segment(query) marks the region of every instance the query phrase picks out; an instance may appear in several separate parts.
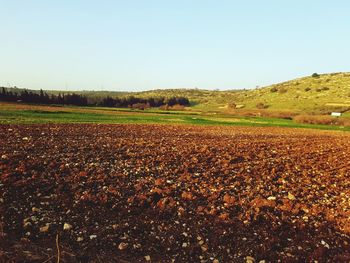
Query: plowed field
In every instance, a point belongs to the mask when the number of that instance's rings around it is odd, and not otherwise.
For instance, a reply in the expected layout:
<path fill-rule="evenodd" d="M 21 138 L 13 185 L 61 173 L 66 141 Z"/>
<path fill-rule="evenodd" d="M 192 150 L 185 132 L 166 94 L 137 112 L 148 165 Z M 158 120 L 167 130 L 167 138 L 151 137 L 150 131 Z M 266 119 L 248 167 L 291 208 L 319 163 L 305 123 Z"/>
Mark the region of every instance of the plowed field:
<path fill-rule="evenodd" d="M 317 260 L 321 262 L 350 262 L 350 137 L 348 133 L 275 128 L 174 126 L 154 125 L 77 125 L 0 125 L 0 261 L 33 262 L 204 262 L 300 262 Z"/>

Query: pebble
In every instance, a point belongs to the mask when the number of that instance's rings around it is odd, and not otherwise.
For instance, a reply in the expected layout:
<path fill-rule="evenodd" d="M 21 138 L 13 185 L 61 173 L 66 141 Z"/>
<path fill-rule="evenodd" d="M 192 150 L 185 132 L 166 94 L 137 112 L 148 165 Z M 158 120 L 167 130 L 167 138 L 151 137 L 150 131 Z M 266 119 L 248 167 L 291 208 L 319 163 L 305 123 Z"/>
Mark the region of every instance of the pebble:
<path fill-rule="evenodd" d="M 65 223 L 63 227 L 63 230 L 68 230 L 72 229 L 72 225 L 71 225 L 67 223 Z"/>
<path fill-rule="evenodd" d="M 40 228 L 40 232 L 44 233 L 47 232 L 48 232 L 50 225 L 48 222 L 45 226 L 41 227 Z"/>
<path fill-rule="evenodd" d="M 8 158 L 7 155 L 2 155 L 1 158 L 3 159 L 7 159 Z"/>
<path fill-rule="evenodd" d="M 274 196 L 270 196 L 266 199 L 269 200 L 276 200 L 276 197 Z"/>
<path fill-rule="evenodd" d="M 294 195 L 288 192 L 288 199 L 291 200 L 295 200 L 296 198 Z"/>
<path fill-rule="evenodd" d="M 40 209 L 35 207 L 32 207 L 32 211 L 35 212 L 40 212 Z"/>
<path fill-rule="evenodd" d="M 208 250 L 209 249 L 205 246 L 201 246 L 201 250 L 204 252 Z"/>
<path fill-rule="evenodd" d="M 90 235 L 90 237 L 89 237 L 91 240 L 97 238 L 97 235 Z"/>
<path fill-rule="evenodd" d="M 249 256 L 247 256 L 246 259 L 246 263 L 251 263 L 255 262 L 255 259 L 253 257 Z"/>
<path fill-rule="evenodd" d="M 128 244 L 124 242 L 122 242 L 118 245 L 118 249 L 121 250 L 123 250 L 127 248 L 128 246 Z"/>
<path fill-rule="evenodd" d="M 82 242 L 84 240 L 83 237 L 78 237 L 77 240 L 77 242 Z"/>
<path fill-rule="evenodd" d="M 185 248 L 189 245 L 187 243 L 183 243 L 182 246 L 184 248 Z"/>
<path fill-rule="evenodd" d="M 147 255 L 144 257 L 146 261 L 151 261 L 151 257 L 148 255 Z"/>
<path fill-rule="evenodd" d="M 321 240 L 321 244 L 325 247 L 329 249 L 330 248 L 329 244 L 328 244 L 323 240 Z"/>
<path fill-rule="evenodd" d="M 215 259 L 214 258 L 213 263 L 219 263 L 219 260 Z"/>

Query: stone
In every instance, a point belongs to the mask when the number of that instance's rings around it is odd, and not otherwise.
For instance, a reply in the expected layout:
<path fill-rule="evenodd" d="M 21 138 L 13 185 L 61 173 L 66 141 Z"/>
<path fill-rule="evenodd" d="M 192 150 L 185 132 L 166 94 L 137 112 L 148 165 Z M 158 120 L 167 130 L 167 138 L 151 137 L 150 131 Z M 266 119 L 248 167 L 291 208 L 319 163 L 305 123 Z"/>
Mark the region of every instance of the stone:
<path fill-rule="evenodd" d="M 288 199 L 291 200 L 295 200 L 296 198 L 294 195 L 288 192 Z"/>
<path fill-rule="evenodd" d="M 89 239 L 90 237 L 90 240 L 97 238 L 97 235 L 90 235 Z"/>
<path fill-rule="evenodd" d="M 63 230 L 68 230 L 72 229 L 72 225 L 71 225 L 67 223 L 65 223 L 63 227 Z"/>
<path fill-rule="evenodd" d="M 50 225 L 48 222 L 45 226 L 41 227 L 39 228 L 41 229 L 39 229 L 41 233 L 43 233 L 48 232 Z"/>
<path fill-rule="evenodd" d="M 151 257 L 148 255 L 147 255 L 144 257 L 146 261 L 151 261 Z"/>
<path fill-rule="evenodd" d="M 123 250 L 127 248 L 128 246 L 128 244 L 124 242 L 122 242 L 118 245 L 118 249 L 121 250 Z"/>
<path fill-rule="evenodd" d="M 246 259 L 246 263 L 254 263 L 255 261 L 255 259 L 253 257 L 249 256 L 247 256 Z"/>
<path fill-rule="evenodd" d="M 82 242 L 84 240 L 83 237 L 78 237 L 77 240 L 77 242 Z"/>

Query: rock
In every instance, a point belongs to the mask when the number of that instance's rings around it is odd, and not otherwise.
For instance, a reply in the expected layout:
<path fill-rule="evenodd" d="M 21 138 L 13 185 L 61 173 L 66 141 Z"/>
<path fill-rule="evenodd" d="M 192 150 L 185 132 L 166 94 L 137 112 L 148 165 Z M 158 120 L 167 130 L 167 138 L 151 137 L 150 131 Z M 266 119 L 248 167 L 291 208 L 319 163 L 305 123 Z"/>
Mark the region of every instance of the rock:
<path fill-rule="evenodd" d="M 48 222 L 45 226 L 41 227 L 40 228 L 40 232 L 43 233 L 48 232 L 50 225 Z"/>
<path fill-rule="evenodd" d="M 2 155 L 1 158 L 5 160 L 8 159 L 7 155 Z"/>
<path fill-rule="evenodd" d="M 77 240 L 77 242 L 81 242 L 85 239 L 82 237 L 78 237 Z"/>
<path fill-rule="evenodd" d="M 201 246 L 201 250 L 204 252 L 205 252 L 209 249 L 205 246 Z"/>
<path fill-rule="evenodd" d="M 97 238 L 97 235 L 90 235 L 89 239 L 90 237 L 90 240 Z"/>
<path fill-rule="evenodd" d="M 151 261 L 151 257 L 148 255 L 147 255 L 144 257 L 146 261 Z"/>
<path fill-rule="evenodd" d="M 35 207 L 32 207 L 32 211 L 35 212 L 40 212 L 40 209 Z"/>
<path fill-rule="evenodd" d="M 249 256 L 247 256 L 246 259 L 246 263 L 254 263 L 255 261 L 255 259 L 253 257 Z"/>
<path fill-rule="evenodd" d="M 266 199 L 269 200 L 276 200 L 276 197 L 274 196 L 270 196 Z"/>
<path fill-rule="evenodd" d="M 264 260 L 260 260 L 259 263 L 266 263 L 266 261 Z"/>
<path fill-rule="evenodd" d="M 321 240 L 321 244 L 325 247 L 329 249 L 330 248 L 329 244 L 324 241 L 325 240 Z"/>
<path fill-rule="evenodd" d="M 121 250 L 123 250 L 127 248 L 128 246 L 128 244 L 124 242 L 122 242 L 118 245 L 118 249 Z"/>
<path fill-rule="evenodd" d="M 185 248 L 189 245 L 187 243 L 183 243 L 182 246 L 184 248 Z"/>
<path fill-rule="evenodd" d="M 288 193 L 288 199 L 291 200 L 295 200 L 296 198 L 294 195 L 289 192 Z"/>
<path fill-rule="evenodd" d="M 23 227 L 26 228 L 32 225 L 31 222 L 27 221 L 26 220 L 23 224 Z"/>
<path fill-rule="evenodd" d="M 215 259 L 214 258 L 213 263 L 219 263 L 219 260 Z"/>
<path fill-rule="evenodd" d="M 65 223 L 63 227 L 63 230 L 68 230 L 72 229 L 72 225 L 71 225 L 67 223 Z"/>
<path fill-rule="evenodd" d="M 30 139 L 27 137 L 23 137 L 22 140 L 27 141 Z"/>

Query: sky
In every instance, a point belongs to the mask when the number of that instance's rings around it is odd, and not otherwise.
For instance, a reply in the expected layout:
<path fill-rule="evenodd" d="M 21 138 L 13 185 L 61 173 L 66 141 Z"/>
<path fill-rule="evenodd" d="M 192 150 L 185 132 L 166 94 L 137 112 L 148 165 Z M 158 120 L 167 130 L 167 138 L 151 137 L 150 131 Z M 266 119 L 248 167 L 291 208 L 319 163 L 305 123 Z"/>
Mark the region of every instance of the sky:
<path fill-rule="evenodd" d="M 178 88 L 223 89 L 234 89 L 253 88 L 317 73 L 350 71 L 350 0 L 245 0 L 113 0 L 62 0 L 58 1 L 36 0 L 0 0 L 0 86 L 15 86 L 32 89 L 136 91 L 155 89 Z"/>

